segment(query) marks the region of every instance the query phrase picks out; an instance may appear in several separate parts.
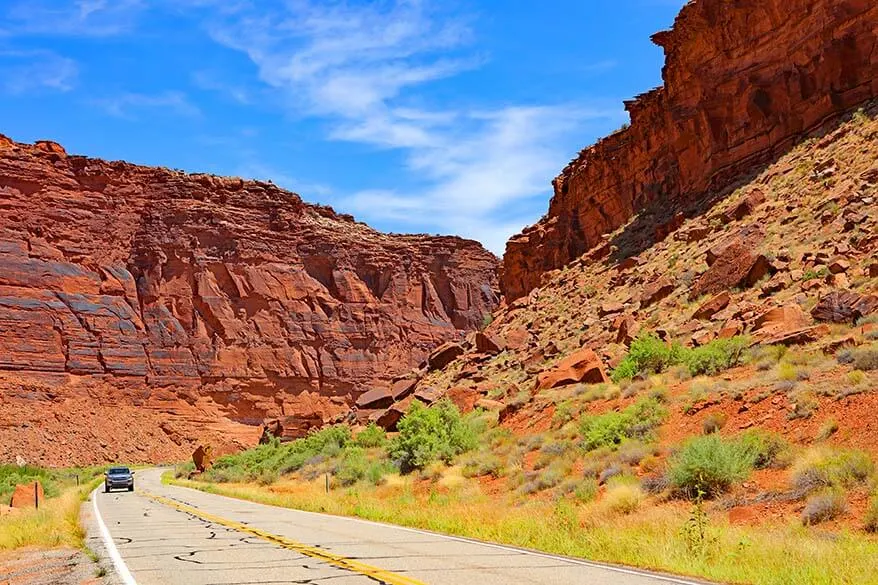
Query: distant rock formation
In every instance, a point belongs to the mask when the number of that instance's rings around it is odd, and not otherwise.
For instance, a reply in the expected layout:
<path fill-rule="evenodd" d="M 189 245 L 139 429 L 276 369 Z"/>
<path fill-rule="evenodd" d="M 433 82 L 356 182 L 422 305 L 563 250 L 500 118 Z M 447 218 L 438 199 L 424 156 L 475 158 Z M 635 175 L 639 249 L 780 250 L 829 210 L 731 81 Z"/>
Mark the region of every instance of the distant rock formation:
<path fill-rule="evenodd" d="M 507 242 L 501 286 L 509 302 L 521 297 L 540 284 L 542 273 L 560 268 L 602 242 L 602 236 L 617 229 L 650 204 L 661 202 L 666 210 L 687 203 L 785 152 L 803 133 L 878 94 L 878 3 L 870 0 L 694 0 L 683 7 L 672 29 L 651 37 L 665 52 L 664 85 L 626 103 L 632 124 L 582 151 L 554 181 L 554 194 L 546 217 Z"/>
<path fill-rule="evenodd" d="M 60 145 L 45 141 L 28 146 L 0 137 L 0 459 L 10 461 L 23 452 L 32 463 L 69 464 L 113 460 L 155 461 L 187 456 L 201 439 L 221 451 L 257 442 L 265 419 L 297 416 L 326 420 L 346 412 L 362 392 L 391 385 L 394 378 L 417 366 L 435 347 L 477 328 L 497 304 L 497 259 L 475 242 L 457 238 L 382 234 L 324 206 L 311 205 L 270 183 L 179 172 L 67 155 Z"/>

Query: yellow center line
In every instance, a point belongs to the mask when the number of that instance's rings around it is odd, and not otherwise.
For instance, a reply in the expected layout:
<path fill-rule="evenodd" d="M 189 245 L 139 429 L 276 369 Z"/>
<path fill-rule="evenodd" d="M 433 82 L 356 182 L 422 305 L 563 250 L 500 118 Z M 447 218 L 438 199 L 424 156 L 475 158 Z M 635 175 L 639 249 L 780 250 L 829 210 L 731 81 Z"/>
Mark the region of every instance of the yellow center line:
<path fill-rule="evenodd" d="M 138 490 L 143 495 L 159 503 L 210 522 L 249 534 L 282 547 L 322 561 L 333 566 L 361 574 L 387 585 L 427 585 L 421 581 L 362 563 L 353 559 L 331 553 L 323 549 L 308 545 L 231 520 L 208 513 L 188 505 L 176 502 L 170 499 L 147 492 Z"/>

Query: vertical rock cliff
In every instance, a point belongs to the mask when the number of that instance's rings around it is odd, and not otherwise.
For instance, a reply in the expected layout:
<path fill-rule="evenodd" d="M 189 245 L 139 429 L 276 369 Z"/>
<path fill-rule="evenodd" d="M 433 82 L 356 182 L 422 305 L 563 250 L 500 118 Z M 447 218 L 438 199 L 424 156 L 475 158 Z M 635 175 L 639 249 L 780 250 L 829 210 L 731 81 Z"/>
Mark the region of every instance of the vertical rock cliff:
<path fill-rule="evenodd" d="M 523 296 L 539 284 L 542 273 L 559 268 L 601 242 L 602 236 L 616 229 L 653 203 L 667 209 L 692 202 L 784 152 L 805 132 L 878 94 L 878 3 L 871 0 L 693 0 L 682 9 L 672 29 L 651 37 L 665 52 L 664 85 L 625 104 L 631 120 L 630 125 L 581 152 L 554 181 L 554 194 L 546 217 L 507 242 L 501 285 L 508 301 Z"/>
<path fill-rule="evenodd" d="M 260 424 L 268 417 L 297 416 L 323 422 L 343 413 L 365 391 L 390 385 L 393 377 L 411 370 L 436 346 L 478 326 L 497 304 L 496 258 L 477 243 L 454 237 L 385 235 L 326 207 L 305 204 L 298 196 L 268 183 L 177 172 L 68 155 L 51 141 L 26 146 L 0 136 L 0 457 L 57 464 L 122 458 L 155 461 L 185 454 L 195 440 L 204 439 L 228 448 L 255 442 Z"/>

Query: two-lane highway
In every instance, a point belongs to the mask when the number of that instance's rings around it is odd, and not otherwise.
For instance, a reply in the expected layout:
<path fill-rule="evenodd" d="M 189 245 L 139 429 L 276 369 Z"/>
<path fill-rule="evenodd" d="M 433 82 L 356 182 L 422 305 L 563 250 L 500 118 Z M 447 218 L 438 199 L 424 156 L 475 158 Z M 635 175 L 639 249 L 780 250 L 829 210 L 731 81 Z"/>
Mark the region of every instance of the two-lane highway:
<path fill-rule="evenodd" d="M 346 585 L 383 583 L 389 585 L 502 585 L 535 584 L 642 585 L 695 584 L 690 580 L 613 567 L 360 520 L 279 508 L 161 484 L 161 469 L 137 472 L 137 492 L 97 493 L 93 494 L 97 531 L 104 534 L 107 551 L 114 560 L 120 581 L 128 585 L 196 585 L 305 584 Z"/>

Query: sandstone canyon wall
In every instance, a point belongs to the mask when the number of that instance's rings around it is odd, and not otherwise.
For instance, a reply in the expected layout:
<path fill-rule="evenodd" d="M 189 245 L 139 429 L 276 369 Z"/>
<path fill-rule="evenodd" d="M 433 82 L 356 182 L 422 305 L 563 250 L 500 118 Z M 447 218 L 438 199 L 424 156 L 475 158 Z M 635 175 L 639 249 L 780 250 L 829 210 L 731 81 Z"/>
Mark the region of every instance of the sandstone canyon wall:
<path fill-rule="evenodd" d="M 476 243 L 454 237 L 385 235 L 328 208 L 307 204 L 297 196 L 268 183 L 177 172 L 69 155 L 57 143 L 18 144 L 0 135 L 0 461 L 22 456 L 28 461 L 59 465 L 113 460 L 158 461 L 187 456 L 195 441 L 206 440 L 222 450 L 254 443 L 265 418 L 294 415 L 323 422 L 344 413 L 362 392 L 390 385 L 394 377 L 415 368 L 435 346 L 477 327 L 497 303 L 497 259 Z"/>
<path fill-rule="evenodd" d="M 508 300 L 515 300 L 539 285 L 542 273 L 561 267 L 601 242 L 603 236 L 620 227 L 651 203 L 667 208 L 687 204 L 786 151 L 804 133 L 878 94 L 878 2 L 867 0 L 693 0 L 682 9 L 672 29 L 653 35 L 653 41 L 665 50 L 664 85 L 625 104 L 631 120 L 630 125 L 581 152 L 554 181 L 554 194 L 546 217 L 508 241 L 500 284 Z"/>

